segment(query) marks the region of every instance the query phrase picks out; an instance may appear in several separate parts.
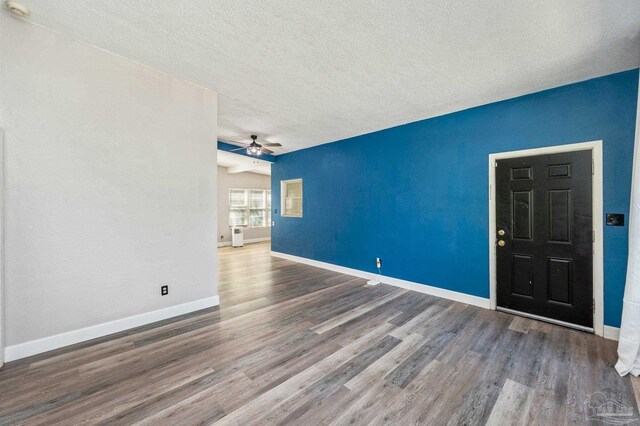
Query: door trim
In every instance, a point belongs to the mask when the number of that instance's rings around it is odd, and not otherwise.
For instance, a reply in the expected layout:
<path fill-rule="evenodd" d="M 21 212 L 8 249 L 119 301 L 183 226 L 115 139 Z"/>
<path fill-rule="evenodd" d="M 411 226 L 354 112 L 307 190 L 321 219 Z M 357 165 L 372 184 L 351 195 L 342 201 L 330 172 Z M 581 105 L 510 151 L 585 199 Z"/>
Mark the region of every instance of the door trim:
<path fill-rule="evenodd" d="M 521 316 L 540 321 L 542 321 L 554 324 L 587 332 L 591 333 L 595 332 L 593 328 L 570 323 L 563 321 L 524 312 L 502 307 L 496 307 L 496 310 L 514 315 Z"/>
<path fill-rule="evenodd" d="M 0 127 L 0 367 L 2 367 L 5 361 L 5 310 L 4 269 L 5 248 L 4 241 L 4 205 L 5 183 L 5 171 L 4 162 L 5 154 L 4 130 Z"/>
<path fill-rule="evenodd" d="M 592 204 L 594 241 L 593 246 L 593 286 L 594 308 L 593 326 L 595 334 L 599 336 L 604 336 L 604 295 L 603 242 L 603 165 L 602 140 L 522 150 L 489 154 L 489 239 L 490 301 L 490 309 L 497 310 L 497 274 L 495 243 L 496 228 L 495 219 L 496 215 L 495 194 L 495 166 L 496 160 L 538 155 L 562 153 L 585 150 L 591 150 L 593 163 L 592 186 L 593 193 Z"/>

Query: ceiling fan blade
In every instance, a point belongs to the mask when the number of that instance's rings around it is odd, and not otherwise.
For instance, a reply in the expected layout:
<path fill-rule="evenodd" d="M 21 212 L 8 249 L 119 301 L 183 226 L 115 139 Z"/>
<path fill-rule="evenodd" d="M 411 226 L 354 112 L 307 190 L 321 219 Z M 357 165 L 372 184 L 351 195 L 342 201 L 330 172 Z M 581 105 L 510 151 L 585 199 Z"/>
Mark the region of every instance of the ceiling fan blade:
<path fill-rule="evenodd" d="M 261 147 L 261 150 L 263 153 L 272 154 L 275 152 L 273 151 L 272 151 L 263 147 Z"/>
<path fill-rule="evenodd" d="M 281 147 L 283 146 L 279 143 L 265 143 L 261 145 L 264 145 L 262 146 L 275 147 Z"/>
<path fill-rule="evenodd" d="M 245 150 L 248 148 L 246 147 L 242 147 L 228 151 L 231 152 L 243 150 Z"/>

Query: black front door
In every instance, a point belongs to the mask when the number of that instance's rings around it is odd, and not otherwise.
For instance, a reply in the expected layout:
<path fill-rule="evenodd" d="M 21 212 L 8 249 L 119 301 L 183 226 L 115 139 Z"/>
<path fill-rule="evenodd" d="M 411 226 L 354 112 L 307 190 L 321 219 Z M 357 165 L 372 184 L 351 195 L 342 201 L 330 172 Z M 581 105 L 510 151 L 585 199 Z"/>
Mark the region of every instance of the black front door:
<path fill-rule="evenodd" d="M 593 302 L 592 151 L 588 150 L 565 153 L 497 160 L 496 165 L 496 234 L 497 306 L 521 312 L 591 328 L 593 327 Z"/>

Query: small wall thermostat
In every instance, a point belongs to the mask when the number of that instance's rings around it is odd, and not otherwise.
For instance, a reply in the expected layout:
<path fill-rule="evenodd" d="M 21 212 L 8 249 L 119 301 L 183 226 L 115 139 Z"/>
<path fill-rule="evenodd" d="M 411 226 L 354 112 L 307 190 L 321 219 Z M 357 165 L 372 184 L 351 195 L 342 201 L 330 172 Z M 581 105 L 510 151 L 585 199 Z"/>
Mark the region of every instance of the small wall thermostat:
<path fill-rule="evenodd" d="M 609 226 L 624 226 L 624 214 L 619 214 L 607 213 L 606 216 L 606 225 Z"/>

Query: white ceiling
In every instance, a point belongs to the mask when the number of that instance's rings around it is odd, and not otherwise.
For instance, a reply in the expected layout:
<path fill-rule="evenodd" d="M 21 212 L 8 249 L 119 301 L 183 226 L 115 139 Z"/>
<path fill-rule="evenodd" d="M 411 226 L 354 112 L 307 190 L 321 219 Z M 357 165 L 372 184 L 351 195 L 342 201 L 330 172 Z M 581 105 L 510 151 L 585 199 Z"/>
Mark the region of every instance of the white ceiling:
<path fill-rule="evenodd" d="M 538 1 L 388 0 L 340 1 L 295 0 L 262 1 L 228 0 L 199 2 L 162 0 L 134 1 L 20 0 L 32 9 L 31 21 L 201 85 L 219 91 L 219 137 L 226 141 L 246 141 L 253 132 L 269 141 L 282 143 L 287 151 L 303 148 L 540 90 L 632 68 L 640 64 L 640 0 L 542 0 Z"/>
<path fill-rule="evenodd" d="M 217 153 L 217 165 L 227 168 L 228 172 L 230 173 L 251 172 L 266 175 L 271 175 L 271 163 L 266 161 L 237 154 L 231 153 L 226 151 L 218 150 Z"/>

